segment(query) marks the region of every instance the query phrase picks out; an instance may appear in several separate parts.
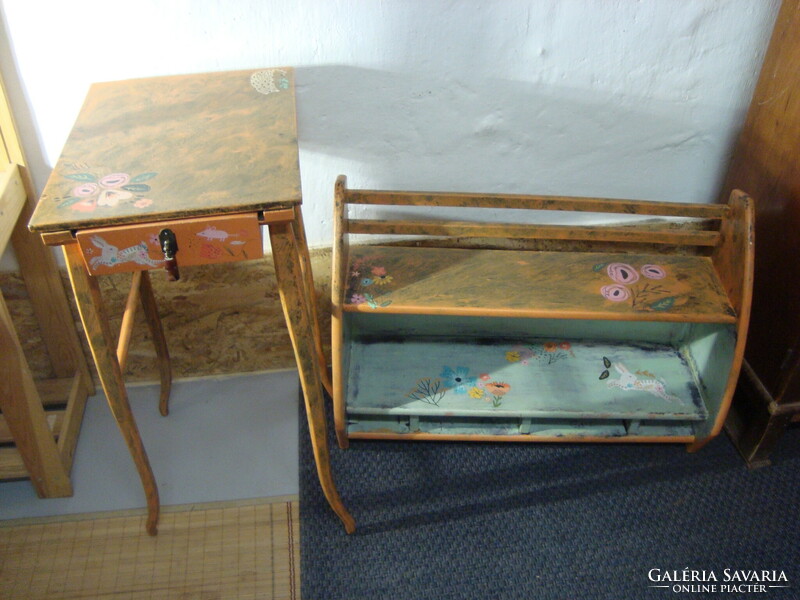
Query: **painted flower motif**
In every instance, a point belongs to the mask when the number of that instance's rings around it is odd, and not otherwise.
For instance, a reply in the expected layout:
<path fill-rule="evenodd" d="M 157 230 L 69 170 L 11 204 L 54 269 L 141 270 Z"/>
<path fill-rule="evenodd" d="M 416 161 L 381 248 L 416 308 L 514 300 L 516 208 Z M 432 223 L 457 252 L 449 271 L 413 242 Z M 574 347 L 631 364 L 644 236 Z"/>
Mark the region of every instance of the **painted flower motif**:
<path fill-rule="evenodd" d="M 376 284 L 374 285 L 382 286 L 392 282 L 393 281 L 393 277 L 389 275 L 384 275 L 382 276 L 376 276 L 374 280 L 372 281 Z"/>
<path fill-rule="evenodd" d="M 97 206 L 108 206 L 112 207 L 117 205 L 120 201 L 129 199 L 133 197 L 133 193 L 124 190 L 106 189 L 99 194 L 97 202 Z"/>
<path fill-rule="evenodd" d="M 351 276 L 355 278 L 356 278 L 360 277 L 360 273 L 358 270 L 355 270 L 351 271 Z"/>
<path fill-rule="evenodd" d="M 570 342 L 564 341 L 559 344 L 559 348 L 563 350 L 568 351 L 572 348 Z"/>
<path fill-rule="evenodd" d="M 487 381 L 492 378 L 491 377 L 490 374 L 486 373 L 483 373 L 479 375 L 480 380 L 485 381 Z"/>
<path fill-rule="evenodd" d="M 211 244 L 207 243 L 202 243 L 200 250 L 200 254 L 202 257 L 209 258 L 213 259 L 218 257 L 222 254 L 222 250 Z"/>
<path fill-rule="evenodd" d="M 468 387 L 472 387 L 476 385 L 477 377 L 469 377 L 469 368 L 459 366 L 454 369 L 448 366 L 444 366 L 442 371 L 439 377 L 442 378 L 445 387 L 452 389 L 455 393 L 460 394 L 466 393 Z"/>
<path fill-rule="evenodd" d="M 373 284 L 373 280 L 369 278 L 363 278 L 361 281 L 361 285 L 365 287 L 367 287 Z"/>
<path fill-rule="evenodd" d="M 520 352 L 516 351 L 508 351 L 505 353 L 505 357 L 508 362 L 518 362 L 521 360 L 521 356 Z"/>
<path fill-rule="evenodd" d="M 386 276 L 386 271 L 385 267 L 379 266 L 375 266 L 377 267 L 372 267 L 371 272 L 373 275 L 377 277 L 381 277 Z"/>
<path fill-rule="evenodd" d="M 543 347 L 546 352 L 554 352 L 558 349 L 558 345 L 554 342 L 547 342 L 543 344 Z"/>
<path fill-rule="evenodd" d="M 96 206 L 96 200 L 93 198 L 88 198 L 81 201 L 71 204 L 70 207 L 72 210 L 80 212 L 91 212 L 95 210 Z"/>
<path fill-rule="evenodd" d="M 160 242 L 158 238 L 158 234 L 154 233 L 148 237 L 148 243 L 152 245 L 159 246 L 160 246 Z"/>
<path fill-rule="evenodd" d="M 75 187 L 72 191 L 72 195 L 81 198 L 92 196 L 98 192 L 98 186 L 94 183 L 86 183 Z"/>
<path fill-rule="evenodd" d="M 489 382 L 485 387 L 486 391 L 494 396 L 502 397 L 503 396 L 510 391 L 511 387 L 510 384 L 502 382 Z"/>
<path fill-rule="evenodd" d="M 611 284 L 602 287 L 600 291 L 601 295 L 608 300 L 616 302 L 621 302 L 627 300 L 630 296 L 630 292 L 625 286 L 617 284 Z"/>
<path fill-rule="evenodd" d="M 365 296 L 361 294 L 353 294 L 350 299 L 350 303 L 354 305 L 358 305 L 363 304 L 367 302 L 367 300 Z"/>
<path fill-rule="evenodd" d="M 480 399 L 484 397 L 484 390 L 479 387 L 473 387 L 469 389 L 468 393 L 471 397 L 476 399 Z"/>
<path fill-rule="evenodd" d="M 128 183 L 130 179 L 130 175 L 126 173 L 112 173 L 101 178 L 98 183 L 105 188 L 118 188 Z"/>
<path fill-rule="evenodd" d="M 99 178 L 94 173 L 88 172 L 64 174 L 65 179 L 80 182 L 77 186 L 72 188 L 70 196 L 65 199 L 59 198 L 59 208 L 69 207 L 73 210 L 84 212 L 90 212 L 99 207 L 115 207 L 122 202 L 132 203 L 139 208 L 145 208 L 155 201 L 138 195 L 150 191 L 150 185 L 143 183 L 158 175 L 154 172 L 145 172 L 132 177 L 126 173 L 111 173 Z M 82 198 L 92 202 L 81 202 Z"/>
<path fill-rule="evenodd" d="M 641 267 L 641 271 L 642 275 L 649 279 L 657 280 L 665 278 L 667 274 L 665 269 L 658 265 L 650 264 L 646 264 Z"/>
<path fill-rule="evenodd" d="M 484 386 L 487 393 L 492 396 L 492 403 L 493 407 L 497 407 L 501 406 L 503 397 L 511 388 L 509 384 L 502 382 L 493 381 Z"/>
<path fill-rule="evenodd" d="M 609 264 L 607 268 L 607 273 L 614 282 L 621 284 L 632 284 L 639 280 L 639 274 L 633 267 L 625 263 L 620 263 L 618 262 Z"/>

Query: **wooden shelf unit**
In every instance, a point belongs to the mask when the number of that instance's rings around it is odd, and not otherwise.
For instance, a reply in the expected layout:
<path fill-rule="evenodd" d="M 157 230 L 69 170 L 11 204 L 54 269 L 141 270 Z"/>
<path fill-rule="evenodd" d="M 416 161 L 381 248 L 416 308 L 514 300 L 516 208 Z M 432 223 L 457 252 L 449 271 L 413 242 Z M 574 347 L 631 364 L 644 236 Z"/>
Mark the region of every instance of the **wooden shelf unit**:
<path fill-rule="evenodd" d="M 727 206 L 679 203 L 537 196 L 348 190 L 342 175 L 335 185 L 335 229 L 332 296 L 333 401 L 337 440 L 345 448 L 350 438 L 452 440 L 678 442 L 695 450 L 719 433 L 726 416 L 741 364 L 752 291 L 752 203 L 744 193 L 734 191 Z M 657 223 L 639 226 L 487 223 L 485 214 L 516 216 L 508 209 L 660 217 Z M 477 213 L 474 221 L 418 219 L 419 207 L 454 208 L 461 214 Z M 377 244 L 351 244 L 354 235 L 379 236 Z M 348 205 L 358 205 L 358 219 L 350 219 Z M 388 206 L 392 219 L 379 218 Z"/>
<path fill-rule="evenodd" d="M 32 209 L 27 200 L 27 187 L 17 164 L 9 164 L 0 175 L 0 255 L 12 240 L 23 276 L 31 294 L 49 315 L 49 322 L 40 322 L 45 343 L 50 351 L 55 378 L 34 381 L 4 299 L 0 294 L 0 351 L 3 375 L 0 383 L 0 480 L 29 478 L 39 497 L 58 497 L 71 496 L 73 492 L 70 473 L 87 397 L 95 391 L 70 315 L 67 301 L 52 255 L 26 227 Z"/>

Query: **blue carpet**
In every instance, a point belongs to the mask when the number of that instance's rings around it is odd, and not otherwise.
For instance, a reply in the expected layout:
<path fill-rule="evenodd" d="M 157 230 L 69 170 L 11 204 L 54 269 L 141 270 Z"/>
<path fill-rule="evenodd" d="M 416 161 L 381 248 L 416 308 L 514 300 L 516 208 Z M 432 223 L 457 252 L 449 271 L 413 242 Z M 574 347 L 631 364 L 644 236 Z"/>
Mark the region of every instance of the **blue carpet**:
<path fill-rule="evenodd" d="M 800 429 L 788 430 L 773 457 L 773 466 L 750 472 L 724 434 L 696 454 L 688 454 L 681 445 L 649 445 L 497 444 L 352 441 L 349 450 L 339 450 L 330 431 L 332 458 L 337 487 L 357 523 L 357 532 L 348 536 L 323 498 L 317 479 L 303 415 L 300 434 L 301 585 L 303 600 L 366 599 L 634 599 L 763 597 L 767 599 L 800 597 Z M 759 593 L 721 591 L 723 585 L 743 585 L 725 578 L 737 570 L 783 572 L 790 588 L 768 588 Z M 683 582 L 676 585 L 716 586 L 675 592 L 674 581 L 651 582 L 647 573 L 683 572 L 686 567 L 708 582 Z"/>

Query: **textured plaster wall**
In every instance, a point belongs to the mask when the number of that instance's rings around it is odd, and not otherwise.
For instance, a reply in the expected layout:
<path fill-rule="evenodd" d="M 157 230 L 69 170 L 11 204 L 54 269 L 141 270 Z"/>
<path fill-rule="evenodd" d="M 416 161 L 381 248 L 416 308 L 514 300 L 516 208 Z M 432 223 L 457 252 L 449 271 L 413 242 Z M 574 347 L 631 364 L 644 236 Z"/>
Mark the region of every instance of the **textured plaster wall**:
<path fill-rule="evenodd" d="M 590 195 L 700 202 L 713 202 L 753 90 L 780 1 L 776 0 L 499 0 L 495 1 L 239 0 L 74 0 L 70 1 L 0 0 L 4 28 L 1 63 L 38 189 L 43 187 L 91 82 L 166 74 L 290 65 L 297 67 L 299 132 L 307 230 L 312 246 L 329 245 L 332 185 L 337 174 L 346 173 L 352 187 Z"/>

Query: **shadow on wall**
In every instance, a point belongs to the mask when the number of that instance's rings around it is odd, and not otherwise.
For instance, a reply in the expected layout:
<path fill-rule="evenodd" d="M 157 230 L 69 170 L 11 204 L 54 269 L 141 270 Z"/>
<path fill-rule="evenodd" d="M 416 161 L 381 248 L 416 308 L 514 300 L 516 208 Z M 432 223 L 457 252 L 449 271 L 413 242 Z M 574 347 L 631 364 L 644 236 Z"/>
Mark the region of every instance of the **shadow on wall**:
<path fill-rule="evenodd" d="M 713 201 L 725 170 L 734 134 L 730 111 L 678 99 L 640 98 L 596 89 L 582 90 L 506 79 L 480 78 L 472 80 L 437 76 L 423 72 L 393 72 L 343 66 L 298 67 L 297 72 L 298 114 L 300 151 L 331 157 L 333 169 L 338 161 L 347 168 L 351 187 L 602 196 L 702 202 Z M 336 173 L 320 175 L 323 197 L 329 199 Z M 304 167 L 304 188 L 318 178 L 308 172 L 316 167 L 309 159 Z"/>

